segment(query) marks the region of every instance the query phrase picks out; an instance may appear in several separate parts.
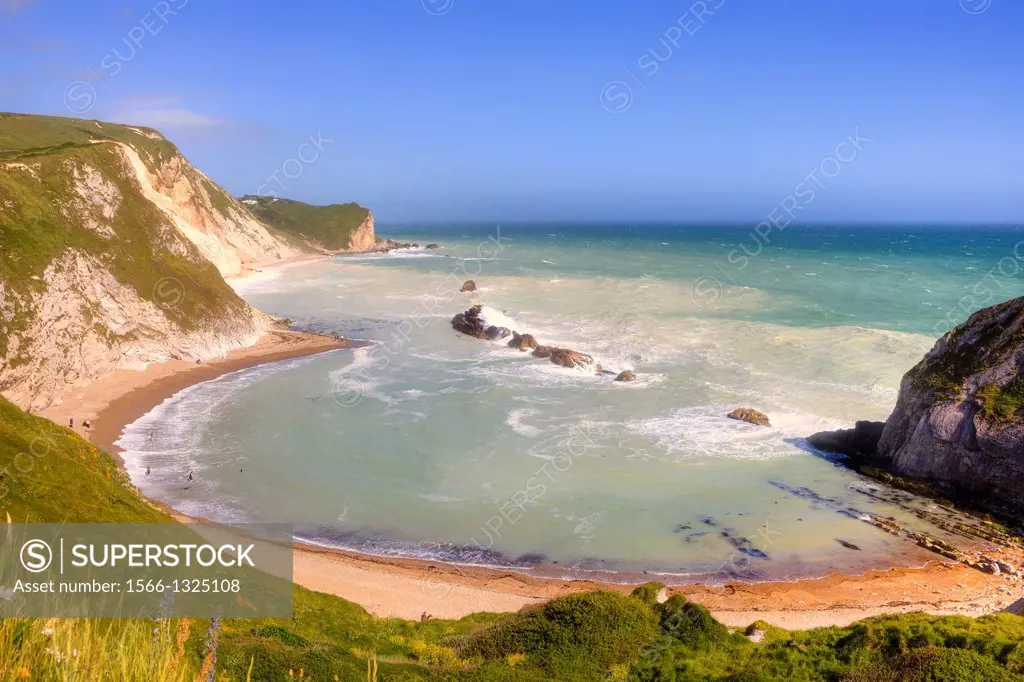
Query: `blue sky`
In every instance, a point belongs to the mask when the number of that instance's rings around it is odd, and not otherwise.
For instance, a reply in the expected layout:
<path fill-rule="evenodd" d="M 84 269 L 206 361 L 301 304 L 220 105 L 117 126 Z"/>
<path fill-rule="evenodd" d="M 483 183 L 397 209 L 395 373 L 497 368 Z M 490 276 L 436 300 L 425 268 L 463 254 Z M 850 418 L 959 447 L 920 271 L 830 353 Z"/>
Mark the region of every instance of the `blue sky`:
<path fill-rule="evenodd" d="M 1024 4 L 1013 0 L 706 0 L 702 2 L 567 0 L 401 0 L 306 2 L 171 0 L 165 2 L 0 0 L 0 109 L 113 120 L 159 127 L 197 165 L 235 194 L 268 191 L 317 204 L 355 200 L 372 207 L 380 220 L 761 220 L 801 183 L 814 183 L 815 197 L 798 215 L 804 220 L 1024 221 L 1024 47 Z M 291 161 L 311 136 L 321 138 L 320 148 L 303 147 L 305 162 Z M 836 147 L 853 135 L 859 146 Z"/>

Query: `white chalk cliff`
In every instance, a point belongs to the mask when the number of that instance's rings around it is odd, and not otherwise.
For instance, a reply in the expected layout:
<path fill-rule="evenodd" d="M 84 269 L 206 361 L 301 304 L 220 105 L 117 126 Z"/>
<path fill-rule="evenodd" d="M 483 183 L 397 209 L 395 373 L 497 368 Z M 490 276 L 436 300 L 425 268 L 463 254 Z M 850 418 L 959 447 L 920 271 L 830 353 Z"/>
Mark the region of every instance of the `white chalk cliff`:
<path fill-rule="evenodd" d="M 172 358 L 199 360 L 220 356 L 230 349 L 253 344 L 274 322 L 242 301 L 222 279 L 264 263 L 296 255 L 298 251 L 192 165 L 156 131 L 71 119 L 0 114 L 0 139 L 26 139 L 23 148 L 0 150 L 0 392 L 23 408 L 44 408 L 65 387 L 85 382 L 118 369 L 135 368 Z"/>

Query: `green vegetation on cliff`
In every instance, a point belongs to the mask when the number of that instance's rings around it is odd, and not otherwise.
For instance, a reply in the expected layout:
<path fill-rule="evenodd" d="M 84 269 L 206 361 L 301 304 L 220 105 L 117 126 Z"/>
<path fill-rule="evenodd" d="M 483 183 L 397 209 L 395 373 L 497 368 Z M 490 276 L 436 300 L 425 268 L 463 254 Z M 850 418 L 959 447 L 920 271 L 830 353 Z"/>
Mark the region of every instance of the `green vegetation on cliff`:
<path fill-rule="evenodd" d="M 978 394 L 982 399 L 983 403 L 982 407 L 985 415 L 999 422 L 1006 423 L 1018 420 L 1024 409 L 1024 374 L 1018 374 L 1010 383 L 1002 387 L 992 384 L 987 385 L 980 390 Z"/>
<path fill-rule="evenodd" d="M 369 216 L 369 210 L 356 203 L 335 204 L 326 206 L 318 206 L 292 200 L 248 195 L 241 198 L 246 207 L 264 222 L 279 231 L 300 241 L 307 241 L 328 250 L 341 250 L 349 248 L 352 235 Z"/>
<path fill-rule="evenodd" d="M 27 414 L 0 395 L 0 507 L 17 523 L 152 522 L 171 521 L 170 517 L 145 502 L 114 459 L 71 431 L 48 420 Z"/>
<path fill-rule="evenodd" d="M 0 333 L 0 354 L 15 366 L 26 359 L 10 353 L 11 337 L 26 333 L 35 315 L 32 298 L 46 292 L 45 274 L 49 268 L 61 269 L 72 255 L 89 258 L 144 299 L 158 305 L 166 317 L 187 331 L 245 306 L 212 265 L 188 241 L 178 235 L 166 216 L 142 194 L 133 172 L 114 142 L 123 142 L 135 149 L 150 167 L 178 155 L 175 147 L 154 131 L 106 123 L 54 117 L 0 114 Z M 19 352 L 28 344 L 20 343 Z"/>

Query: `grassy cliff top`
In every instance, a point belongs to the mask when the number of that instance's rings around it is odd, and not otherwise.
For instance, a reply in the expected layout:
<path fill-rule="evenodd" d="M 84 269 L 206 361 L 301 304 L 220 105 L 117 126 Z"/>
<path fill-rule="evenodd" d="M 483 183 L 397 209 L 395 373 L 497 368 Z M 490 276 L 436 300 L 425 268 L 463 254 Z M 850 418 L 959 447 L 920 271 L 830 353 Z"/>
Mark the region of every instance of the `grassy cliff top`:
<path fill-rule="evenodd" d="M 244 205 L 265 223 L 292 237 L 313 242 L 326 249 L 337 250 L 348 248 L 352 234 L 369 216 L 369 210 L 357 203 L 334 204 L 325 206 L 319 206 L 292 200 L 248 195 L 240 198 Z"/>
<path fill-rule="evenodd" d="M 100 140 L 111 140 L 126 143 L 136 148 L 151 160 L 167 159 L 178 153 L 178 149 L 155 129 L 89 120 L 61 117 L 0 112 L 0 161 L 22 160 L 40 155 L 49 154 L 79 147 L 86 147 Z"/>

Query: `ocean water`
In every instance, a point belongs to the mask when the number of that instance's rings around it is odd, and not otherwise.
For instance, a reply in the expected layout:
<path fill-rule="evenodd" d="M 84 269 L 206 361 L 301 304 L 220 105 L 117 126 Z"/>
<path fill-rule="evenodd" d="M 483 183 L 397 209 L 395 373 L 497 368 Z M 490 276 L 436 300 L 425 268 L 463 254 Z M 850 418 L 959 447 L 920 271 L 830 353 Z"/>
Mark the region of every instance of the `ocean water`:
<path fill-rule="evenodd" d="M 724 576 L 789 578 L 893 563 L 920 564 L 931 555 L 864 522 L 870 516 L 893 516 L 909 527 L 924 527 L 907 496 L 894 496 L 808 447 L 804 437 L 818 430 L 850 426 L 856 419 L 885 419 L 894 404 L 900 379 L 948 328 L 978 308 L 1024 293 L 1024 226 L 804 226 L 758 233 L 748 225 L 491 225 L 380 227 L 389 236 L 444 248 L 332 259 L 283 269 L 240 285 L 239 292 L 259 309 L 289 318 L 299 327 L 368 340 L 373 345 L 247 370 L 187 389 L 129 427 L 121 439 L 129 472 L 142 491 L 191 514 L 227 521 L 248 519 L 294 522 L 299 535 L 312 541 L 386 555 L 425 556 L 465 563 L 510 566 L 556 575 L 630 576 L 646 571 L 690 579 Z M 588 352 L 607 370 L 632 369 L 639 379 L 629 384 L 553 365 L 504 345 L 460 336 L 450 329 L 451 316 L 480 303 L 489 322 L 534 334 L 540 342 Z M 769 414 L 773 427 L 759 428 L 724 417 L 741 405 Z M 472 295 L 456 292 L 466 278 L 480 286 Z"/>

